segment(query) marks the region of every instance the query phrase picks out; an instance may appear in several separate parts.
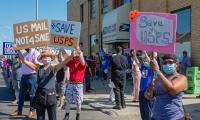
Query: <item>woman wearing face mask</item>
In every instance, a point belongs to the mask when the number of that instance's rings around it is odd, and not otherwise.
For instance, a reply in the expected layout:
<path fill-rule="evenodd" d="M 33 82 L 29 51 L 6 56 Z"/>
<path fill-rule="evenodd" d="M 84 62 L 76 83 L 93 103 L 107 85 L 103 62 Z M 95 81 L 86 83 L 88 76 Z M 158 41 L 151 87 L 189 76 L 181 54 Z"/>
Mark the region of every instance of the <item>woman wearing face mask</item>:
<path fill-rule="evenodd" d="M 175 56 L 171 55 L 166 55 L 162 57 L 162 61 L 163 59 L 162 72 L 160 71 L 158 66 L 154 60 L 152 60 L 150 64 L 153 71 L 154 70 L 157 74 L 157 80 L 155 81 L 154 92 L 154 97 L 156 98 L 154 103 L 153 112 L 153 120 L 182 120 L 184 117 L 184 113 L 182 104 L 183 90 L 184 92 L 187 88 L 187 81 L 186 77 L 178 73 L 176 69 L 178 66 L 177 59 Z M 149 99 L 151 99 L 149 94 L 148 91 L 145 93 L 145 97 Z"/>
<path fill-rule="evenodd" d="M 72 59 L 74 54 L 70 54 L 72 55 L 70 56 L 62 62 L 54 66 L 53 66 L 50 64 L 53 59 L 54 61 L 55 55 L 53 54 L 47 50 L 45 50 L 41 52 L 41 56 L 38 59 L 41 61 L 42 65 L 36 65 L 26 60 L 18 49 L 16 45 L 14 45 L 14 49 L 17 50 L 18 50 L 19 57 L 21 61 L 32 69 L 37 71 L 37 81 L 38 85 L 35 96 L 34 100 L 37 113 L 37 120 L 45 120 L 45 110 L 47 109 L 49 120 L 56 120 L 56 105 L 57 101 L 56 96 L 56 90 L 55 86 L 56 80 L 56 73 L 67 63 Z"/>

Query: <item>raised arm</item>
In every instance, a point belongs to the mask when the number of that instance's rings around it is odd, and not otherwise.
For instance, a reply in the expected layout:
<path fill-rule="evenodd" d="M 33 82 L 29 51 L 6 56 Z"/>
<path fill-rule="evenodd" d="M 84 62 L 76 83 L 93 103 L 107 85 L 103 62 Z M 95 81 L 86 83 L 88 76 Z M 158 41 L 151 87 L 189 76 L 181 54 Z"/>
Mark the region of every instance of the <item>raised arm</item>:
<path fill-rule="evenodd" d="M 150 64 L 152 69 L 157 73 L 157 77 L 159 78 L 157 78 L 161 83 L 164 88 L 169 94 L 174 95 L 175 95 L 181 92 L 186 90 L 187 88 L 187 79 L 186 77 L 181 75 L 177 76 L 174 80 L 170 81 L 169 81 L 159 69 L 159 68 L 155 60 L 152 60 Z"/>
<path fill-rule="evenodd" d="M 33 63 L 26 60 L 19 49 L 18 49 L 16 45 L 13 45 L 14 50 L 16 50 L 18 52 L 19 58 L 22 62 L 23 63 L 33 70 L 36 71 L 38 70 L 38 66 Z"/>
<path fill-rule="evenodd" d="M 138 58 L 137 59 L 136 50 L 133 50 L 133 59 L 139 67 L 141 64 Z"/>
<path fill-rule="evenodd" d="M 83 52 L 79 50 L 78 51 L 79 57 L 81 65 L 83 65 L 83 67 L 86 63 L 84 59 Z"/>
<path fill-rule="evenodd" d="M 73 50 L 72 54 L 63 61 L 58 64 L 54 66 L 54 74 L 56 74 L 62 67 L 66 66 L 66 64 L 70 61 L 71 61 L 74 56 L 74 52 Z"/>

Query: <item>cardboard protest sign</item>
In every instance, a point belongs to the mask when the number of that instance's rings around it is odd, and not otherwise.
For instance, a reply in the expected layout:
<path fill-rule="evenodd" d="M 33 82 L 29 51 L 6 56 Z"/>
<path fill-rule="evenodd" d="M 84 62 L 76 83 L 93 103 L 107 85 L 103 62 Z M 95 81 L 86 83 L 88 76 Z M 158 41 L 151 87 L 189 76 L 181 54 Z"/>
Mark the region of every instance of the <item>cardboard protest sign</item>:
<path fill-rule="evenodd" d="M 50 42 L 49 37 L 48 20 L 46 19 L 44 20 L 39 20 L 26 22 L 22 23 L 15 24 L 13 25 L 14 37 L 14 41 L 16 45 L 17 43 L 18 48 L 21 49 L 31 48 L 43 46 L 48 45 Z"/>
<path fill-rule="evenodd" d="M 79 22 L 70 21 L 66 21 L 52 20 L 51 23 L 51 28 L 50 32 L 51 36 L 51 45 L 55 45 L 62 46 L 69 48 L 73 48 L 73 49 L 77 47 L 79 45 L 80 35 L 81 27 L 81 23 Z"/>
<path fill-rule="evenodd" d="M 139 12 L 131 13 L 130 11 L 130 17 L 129 15 L 131 27 L 130 34 L 130 47 L 133 49 L 140 50 L 153 51 L 161 53 L 174 54 L 175 52 L 176 34 L 176 30 L 177 18 L 175 14 L 162 13 L 146 12 Z"/>
<path fill-rule="evenodd" d="M 13 43 L 11 42 L 3 42 L 3 55 L 16 55 L 17 54 L 15 50 L 13 48 Z"/>

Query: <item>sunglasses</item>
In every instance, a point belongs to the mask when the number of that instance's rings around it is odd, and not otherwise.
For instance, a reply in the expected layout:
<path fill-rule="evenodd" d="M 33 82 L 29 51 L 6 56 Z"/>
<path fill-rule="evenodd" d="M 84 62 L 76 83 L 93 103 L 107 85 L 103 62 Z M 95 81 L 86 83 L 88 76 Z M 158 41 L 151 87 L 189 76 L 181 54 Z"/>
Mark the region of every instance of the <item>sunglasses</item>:
<path fill-rule="evenodd" d="M 176 62 L 172 61 L 164 61 L 163 63 L 164 65 L 169 64 L 174 64 Z"/>

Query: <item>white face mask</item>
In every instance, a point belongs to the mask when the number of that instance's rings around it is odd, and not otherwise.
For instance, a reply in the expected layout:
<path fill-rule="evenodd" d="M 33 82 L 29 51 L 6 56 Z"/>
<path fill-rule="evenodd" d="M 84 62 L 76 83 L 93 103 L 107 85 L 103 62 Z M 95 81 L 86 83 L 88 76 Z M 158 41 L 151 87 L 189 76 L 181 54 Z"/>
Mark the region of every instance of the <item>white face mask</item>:
<path fill-rule="evenodd" d="M 51 57 L 44 57 L 42 58 L 42 62 L 45 66 L 45 64 L 49 64 L 51 61 Z"/>

